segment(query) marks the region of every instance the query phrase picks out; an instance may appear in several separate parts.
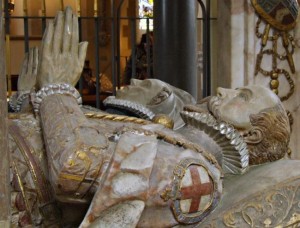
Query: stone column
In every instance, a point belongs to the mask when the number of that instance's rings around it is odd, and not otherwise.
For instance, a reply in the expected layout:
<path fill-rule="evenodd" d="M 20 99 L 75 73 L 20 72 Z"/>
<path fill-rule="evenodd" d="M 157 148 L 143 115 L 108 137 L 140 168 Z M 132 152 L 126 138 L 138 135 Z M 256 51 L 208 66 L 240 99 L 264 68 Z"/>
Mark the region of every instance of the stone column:
<path fill-rule="evenodd" d="M 215 79 L 217 86 L 229 88 L 235 88 L 249 84 L 253 84 L 256 52 L 255 47 L 257 40 L 256 41 L 255 27 L 257 18 L 255 16 L 254 10 L 249 0 L 245 1 L 227 0 L 229 1 L 218 1 L 218 60 L 217 79 Z"/>
<path fill-rule="evenodd" d="M 9 164 L 8 147 L 7 140 L 8 142 L 7 119 L 7 109 L 6 90 L 7 92 L 6 84 L 5 65 L 4 30 L 3 23 L 4 25 L 3 17 L 2 0 L 0 0 L 0 60 L 0 118 L 0 158 L 1 156 L 0 163 L 0 206 L 1 204 L 0 211 L 0 227 L 10 227 L 10 191 L 9 168 Z"/>
<path fill-rule="evenodd" d="M 192 94 L 196 99 L 197 89 L 197 76 L 196 59 L 197 43 L 196 14 L 196 0 L 156 0 L 154 6 L 154 58 L 153 56 L 154 64 L 154 77 L 186 91 Z"/>

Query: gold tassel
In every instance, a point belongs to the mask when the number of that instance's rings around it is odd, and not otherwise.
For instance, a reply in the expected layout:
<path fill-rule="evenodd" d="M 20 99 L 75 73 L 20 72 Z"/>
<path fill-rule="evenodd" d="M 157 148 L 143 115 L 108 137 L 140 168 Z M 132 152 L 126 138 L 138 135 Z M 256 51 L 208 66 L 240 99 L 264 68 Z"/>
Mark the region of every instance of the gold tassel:
<path fill-rule="evenodd" d="M 81 0 L 77 0 L 76 2 L 77 12 L 78 17 L 82 16 L 81 15 Z"/>
<path fill-rule="evenodd" d="M 98 0 L 94 0 L 94 17 L 98 17 Z"/>

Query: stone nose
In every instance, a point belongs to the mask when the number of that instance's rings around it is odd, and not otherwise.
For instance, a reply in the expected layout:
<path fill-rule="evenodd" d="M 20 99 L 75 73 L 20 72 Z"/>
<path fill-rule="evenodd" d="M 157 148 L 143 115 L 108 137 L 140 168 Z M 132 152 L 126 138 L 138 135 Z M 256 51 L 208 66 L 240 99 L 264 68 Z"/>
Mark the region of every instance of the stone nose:
<path fill-rule="evenodd" d="M 227 96 L 232 96 L 236 95 L 237 91 L 232 89 L 225 89 L 227 88 L 218 87 L 217 90 L 217 95 L 222 98 L 223 98 Z"/>

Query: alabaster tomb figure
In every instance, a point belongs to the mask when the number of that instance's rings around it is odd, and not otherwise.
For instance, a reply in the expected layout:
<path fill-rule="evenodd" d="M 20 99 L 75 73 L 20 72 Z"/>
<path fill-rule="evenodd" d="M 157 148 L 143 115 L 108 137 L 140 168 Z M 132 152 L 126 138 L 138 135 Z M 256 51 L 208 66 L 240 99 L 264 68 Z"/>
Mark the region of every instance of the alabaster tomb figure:
<path fill-rule="evenodd" d="M 118 91 L 116 97 L 108 97 L 104 102 L 108 112 L 137 116 L 141 118 L 155 120 L 155 115 L 160 114 L 164 114 L 171 118 L 175 123 L 174 130 L 196 143 L 200 143 L 203 147 L 212 153 L 222 165 L 226 172 L 233 173 L 241 173 L 245 172 L 248 166 L 248 152 L 245 146 L 238 149 L 234 147 L 230 148 L 230 136 L 233 138 L 242 135 L 245 142 L 250 153 L 250 164 L 258 164 L 277 160 L 284 157 L 287 153 L 289 140 L 290 131 L 289 120 L 282 104 L 277 96 L 271 90 L 261 86 L 248 86 L 236 89 L 230 89 L 218 88 L 217 96 L 205 98 L 196 105 L 193 97 L 188 93 L 159 80 L 155 79 L 140 80 L 132 79 L 131 85 L 124 88 Z M 220 151 L 224 145 L 215 142 L 221 141 L 220 136 L 210 129 L 209 125 L 218 125 L 222 124 L 223 132 L 226 132 L 225 128 L 231 129 L 230 135 L 222 134 L 229 139 L 226 153 Z M 203 120 L 199 122 L 202 126 L 198 126 L 192 119 L 196 118 Z M 277 126 L 277 131 L 271 131 L 273 126 Z M 209 138 L 214 138 L 213 143 Z"/>
<path fill-rule="evenodd" d="M 87 43 L 78 43 L 78 19 L 68 7 L 65 12 L 59 12 L 55 20 L 48 25 L 39 51 L 31 50 L 24 63 L 27 72 L 32 72 L 31 79 L 37 78 L 33 88 L 27 88 L 27 100 L 16 96 L 16 109 L 20 109 L 20 114 L 11 114 L 10 133 L 10 147 L 13 154 L 14 167 L 12 185 L 14 212 L 14 223 L 21 226 L 32 225 L 67 225 L 81 222 L 89 204 L 91 208 L 80 226 L 85 227 L 98 222 L 98 217 L 104 216 L 103 222 L 119 213 L 125 213 L 120 225 L 128 223 L 133 226 L 143 223 L 150 224 L 152 219 L 140 219 L 150 213 L 146 209 L 157 211 L 157 207 L 162 210 L 167 219 L 158 219 L 158 224 L 177 225 L 180 221 L 184 224 L 195 223 L 204 217 L 203 211 L 209 212 L 214 209 L 220 198 L 222 190 L 221 177 L 221 168 L 214 157 L 198 145 L 190 142 L 178 134 L 161 126 L 142 119 L 97 113 L 84 113 L 80 107 L 81 97 L 74 87 L 79 78 L 85 58 Z M 185 202 L 174 198 L 180 191 L 179 180 L 185 178 L 184 172 L 193 173 L 200 179 L 202 175 L 202 190 L 206 194 L 202 202 L 192 206 Z M 100 203 L 104 208 L 99 208 L 101 190 L 107 191 L 105 203 Z M 34 113 L 23 112 L 24 102 L 33 107 Z M 105 216 L 111 206 L 117 206 L 113 212 Z M 196 193 L 186 190 L 187 199 Z M 34 55 L 38 55 L 39 64 L 32 60 Z M 169 207 L 170 200 L 174 201 L 174 207 Z M 28 76 L 21 73 L 21 79 Z M 148 201 L 153 206 L 145 206 Z M 193 216 L 189 216 L 190 206 Z M 110 227 L 116 221 L 110 221 Z M 37 67 L 37 71 L 31 71 Z"/>
<path fill-rule="evenodd" d="M 235 203 L 252 201 L 252 194 L 259 194 L 261 190 L 269 197 L 267 189 L 276 191 L 282 187 L 297 186 L 300 172 L 295 169 L 300 162 L 282 160 L 252 169 L 246 174 L 233 176 L 228 173 L 245 173 L 248 168 L 249 151 L 251 164 L 257 164 L 282 158 L 287 150 L 289 138 L 289 123 L 282 105 L 271 92 L 261 87 L 249 87 L 225 91 L 220 89 L 218 96 L 208 99 L 197 105 L 188 105 L 181 113 L 185 126 L 175 131 L 145 119 L 84 109 L 80 107 L 81 101 L 80 95 L 74 87 L 79 78 L 83 65 L 88 44 L 78 42 L 78 19 L 68 7 L 65 12 L 59 12 L 55 20 L 48 24 L 40 50 L 32 49 L 25 60 L 20 82 L 27 83 L 22 77 L 36 78 L 36 83 L 28 85 L 24 91 L 28 91 L 26 95 L 16 96 L 16 100 L 11 102 L 21 112 L 10 115 L 9 131 L 10 137 L 10 149 L 12 156 L 12 223 L 17 226 L 65 226 L 70 225 L 84 227 L 166 227 L 203 224 L 222 224 L 227 226 L 232 222 L 239 224 L 247 223 L 240 214 Z M 164 102 L 167 94 L 176 94 L 176 89 L 156 80 L 141 82 L 136 80 L 142 87 L 158 83 L 171 90 L 167 92 L 163 89 L 147 90 L 144 97 L 159 105 Z M 247 214 L 253 224 L 260 224 L 261 220 L 274 224 L 286 224 L 295 218 L 294 207 L 289 207 L 283 219 L 265 214 L 261 215 L 256 223 L 256 217 L 252 218 L 252 214 Z M 218 148 L 220 156 L 202 147 L 206 140 L 210 140 L 211 148 Z M 284 168 L 295 179 L 279 186 L 284 180 Z M 295 189 L 293 198 L 288 201 L 288 205 L 296 203 L 299 198 Z M 131 96 L 131 92 L 124 90 L 124 96 Z M 226 106 L 231 108 L 232 114 L 228 115 Z M 280 207 L 276 203 L 276 208 L 286 209 L 285 204 Z M 27 108 L 32 106 L 35 112 L 29 112 Z M 241 107 L 242 113 L 238 115 L 237 107 Z M 226 210 L 233 205 L 236 211 Z M 163 112 L 163 105 L 159 108 L 165 115 L 171 112 Z M 226 180 L 224 189 L 222 184 L 224 175 Z M 235 188 L 241 187 L 245 190 L 240 192 Z M 264 145 L 263 150 L 257 149 L 260 145 Z M 199 132 L 203 132 L 208 136 L 204 137 Z M 277 202 L 283 202 L 282 198 L 278 198 Z M 269 144 L 273 150 L 266 149 Z M 165 109 L 170 110 L 167 104 Z"/>

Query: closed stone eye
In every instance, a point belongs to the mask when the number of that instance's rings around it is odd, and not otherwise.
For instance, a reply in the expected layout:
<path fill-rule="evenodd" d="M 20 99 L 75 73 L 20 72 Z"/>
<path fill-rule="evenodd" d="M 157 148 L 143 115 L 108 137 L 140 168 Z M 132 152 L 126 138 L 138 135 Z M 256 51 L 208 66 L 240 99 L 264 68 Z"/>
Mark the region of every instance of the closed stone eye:
<path fill-rule="evenodd" d="M 151 99 L 151 101 L 146 105 L 155 105 L 159 104 L 165 100 L 171 95 L 171 91 L 170 91 L 166 88 L 164 87 L 156 96 Z"/>
<path fill-rule="evenodd" d="M 238 95 L 238 97 L 244 100 L 245 101 L 251 100 L 250 99 L 252 96 L 252 91 L 248 89 L 243 89 L 245 88 L 241 89 L 240 90 L 240 91 Z"/>
<path fill-rule="evenodd" d="M 249 99 L 248 95 L 242 92 L 243 93 L 239 93 L 238 97 L 246 101 L 250 100 Z"/>

